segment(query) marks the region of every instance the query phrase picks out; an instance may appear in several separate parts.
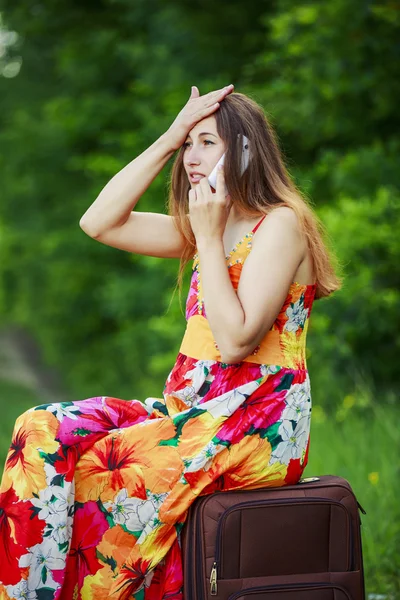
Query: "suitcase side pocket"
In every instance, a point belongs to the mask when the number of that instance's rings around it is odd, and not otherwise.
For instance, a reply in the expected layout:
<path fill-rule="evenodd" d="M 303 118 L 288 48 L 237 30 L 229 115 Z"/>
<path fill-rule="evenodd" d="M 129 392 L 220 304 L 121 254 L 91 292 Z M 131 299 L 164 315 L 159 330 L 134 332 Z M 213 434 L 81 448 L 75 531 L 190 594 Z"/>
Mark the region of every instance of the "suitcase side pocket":
<path fill-rule="evenodd" d="M 238 503 L 226 509 L 219 517 L 216 534 L 214 558 L 210 575 L 210 595 L 217 595 L 217 579 L 248 578 L 262 576 L 313 572 L 352 571 L 354 559 L 351 517 L 346 507 L 338 501 L 326 498 L 300 498 L 255 500 Z M 294 544 L 289 544 L 292 533 L 295 537 Z"/>
<path fill-rule="evenodd" d="M 228 600 L 353 600 L 348 592 L 344 587 L 330 583 L 318 582 L 310 583 L 284 584 L 266 586 L 250 587 L 229 595 Z"/>

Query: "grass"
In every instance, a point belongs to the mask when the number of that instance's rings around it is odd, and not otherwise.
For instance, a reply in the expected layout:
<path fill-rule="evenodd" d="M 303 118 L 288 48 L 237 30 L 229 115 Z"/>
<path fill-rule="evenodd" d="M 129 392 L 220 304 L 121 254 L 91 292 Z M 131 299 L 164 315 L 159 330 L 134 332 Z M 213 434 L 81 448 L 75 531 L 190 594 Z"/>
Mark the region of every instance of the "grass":
<path fill-rule="evenodd" d="M 332 416 L 328 416 L 320 406 L 313 407 L 309 461 L 304 473 L 306 477 L 322 474 L 332 474 L 341 476 L 348 480 L 358 500 L 368 514 L 362 516 L 362 540 L 366 587 L 367 595 L 378 594 L 391 600 L 400 599 L 400 429 L 398 424 L 400 420 L 400 408 L 396 406 L 373 405 L 366 408 L 359 407 L 346 397 L 342 406 Z"/>
<path fill-rule="evenodd" d="M 366 401 L 347 396 L 340 407 L 329 416 L 319 405 L 313 405 L 309 461 L 304 473 L 305 477 L 326 474 L 340 475 L 349 481 L 357 498 L 367 513 L 362 519 L 362 537 L 367 596 L 391 600 L 400 600 L 400 426 L 400 407 L 393 405 L 377 405 L 371 397 Z M 0 396 L 3 418 L 0 422 L 0 463 L 2 467 L 7 452 L 14 422 L 17 416 L 30 407 L 44 402 L 30 391 L 8 382 L 0 381 Z"/>

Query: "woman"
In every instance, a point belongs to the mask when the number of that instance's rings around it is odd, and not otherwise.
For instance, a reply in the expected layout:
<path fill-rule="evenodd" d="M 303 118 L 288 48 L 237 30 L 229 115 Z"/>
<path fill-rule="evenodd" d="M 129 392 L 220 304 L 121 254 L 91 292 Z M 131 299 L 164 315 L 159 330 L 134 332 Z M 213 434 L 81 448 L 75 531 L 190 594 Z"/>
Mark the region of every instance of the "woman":
<path fill-rule="evenodd" d="M 228 87 L 201 96 L 195 86 L 188 101 L 166 133 L 111 179 L 79 222 L 83 230 L 97 241 L 131 252 L 167 258 L 181 257 L 180 285 L 185 264 L 193 258 L 193 272 L 186 305 L 187 327 L 176 361 L 166 381 L 162 397 L 128 401 L 107 397 L 95 397 L 75 402 L 38 406 L 21 415 L 16 422 L 0 490 L 0 522 L 3 541 L 0 552 L 0 598 L 82 600 L 183 598 L 180 535 L 190 505 L 198 496 L 222 491 L 297 483 L 308 461 L 311 402 L 310 387 L 305 354 L 306 334 L 314 299 L 329 295 L 340 286 L 321 236 L 321 225 L 287 174 L 272 130 L 261 108 L 252 100 Z M 174 152 L 178 152 L 172 171 L 169 215 L 132 210 L 144 192 Z M 240 132 L 249 139 L 250 163 L 241 177 Z M 225 169 L 219 172 L 215 191 L 206 179 L 225 152 Z"/>

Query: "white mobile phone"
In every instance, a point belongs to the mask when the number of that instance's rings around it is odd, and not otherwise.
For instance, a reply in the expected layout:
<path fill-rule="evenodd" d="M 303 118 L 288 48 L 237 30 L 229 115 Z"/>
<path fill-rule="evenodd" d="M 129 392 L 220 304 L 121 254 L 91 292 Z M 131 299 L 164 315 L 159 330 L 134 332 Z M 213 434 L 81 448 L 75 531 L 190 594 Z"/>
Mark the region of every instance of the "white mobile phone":
<path fill-rule="evenodd" d="M 237 135 L 242 138 L 242 144 L 241 167 L 241 174 L 242 176 L 248 166 L 249 162 L 249 157 L 250 153 L 249 146 L 249 141 L 247 137 L 242 134 Z M 217 174 L 218 166 L 224 164 L 225 156 L 225 152 L 219 160 L 211 173 L 208 177 L 208 181 L 213 188 L 216 189 Z M 225 196 L 229 194 L 225 184 Z"/>

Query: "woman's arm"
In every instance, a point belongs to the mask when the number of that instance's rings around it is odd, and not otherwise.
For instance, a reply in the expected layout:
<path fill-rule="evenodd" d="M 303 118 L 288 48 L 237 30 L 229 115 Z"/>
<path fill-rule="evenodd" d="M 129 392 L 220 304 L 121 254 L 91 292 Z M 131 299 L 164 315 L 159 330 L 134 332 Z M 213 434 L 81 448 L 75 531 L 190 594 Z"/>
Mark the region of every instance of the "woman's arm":
<path fill-rule="evenodd" d="M 115 175 L 107 184 L 94 202 L 80 219 L 80 226 L 86 234 L 102 243 L 128 252 L 164 258 L 180 258 L 187 242 L 177 228 L 175 217 L 158 213 L 140 212 L 133 210 L 140 198 L 174 152 L 180 148 L 192 127 L 200 120 L 216 111 L 221 100 L 232 91 L 233 85 L 201 96 L 199 90 L 194 86 L 188 101 L 167 131 L 147 149 Z"/>
<path fill-rule="evenodd" d="M 97 198 L 80 219 L 80 227 L 91 237 L 97 237 L 109 230 L 124 224 L 128 219 L 138 201 L 175 151 L 171 136 L 168 131 L 157 139 L 154 143 L 116 174 L 104 187 Z"/>
<path fill-rule="evenodd" d="M 240 277 L 237 292 L 233 288 L 226 264 L 222 240 L 204 241 L 199 240 L 197 246 L 200 264 L 201 280 L 206 313 L 214 338 L 219 348 L 222 360 L 227 363 L 239 362 L 250 354 L 270 329 L 284 303 L 289 289 L 299 265 L 305 256 L 306 244 L 299 231 L 297 217 L 291 209 L 283 207 L 274 210 L 265 218 L 257 233 L 252 249 L 243 266 Z"/>

